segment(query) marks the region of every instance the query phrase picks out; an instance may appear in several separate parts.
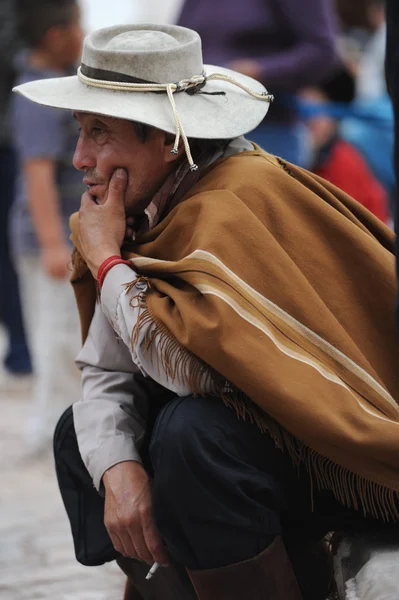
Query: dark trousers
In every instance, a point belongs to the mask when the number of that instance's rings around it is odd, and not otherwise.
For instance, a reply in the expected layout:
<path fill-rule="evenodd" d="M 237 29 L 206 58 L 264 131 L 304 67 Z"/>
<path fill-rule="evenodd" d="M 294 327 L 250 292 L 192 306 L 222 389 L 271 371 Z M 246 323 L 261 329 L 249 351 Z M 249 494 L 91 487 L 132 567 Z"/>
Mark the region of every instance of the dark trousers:
<path fill-rule="evenodd" d="M 266 548 L 277 535 L 283 535 L 289 553 L 312 544 L 330 531 L 345 530 L 362 530 L 380 525 L 359 512 L 345 507 L 335 500 L 331 492 L 313 489 L 313 512 L 309 477 L 304 469 L 294 467 L 288 455 L 277 448 L 271 438 L 249 421 L 238 419 L 234 411 L 226 407 L 220 399 L 211 396 L 197 399 L 192 397 L 174 399 L 162 407 L 158 415 L 148 444 L 143 449 L 144 464 L 153 477 L 153 514 L 168 551 L 174 562 L 192 569 L 214 568 L 252 558 Z M 59 485 L 71 524 L 77 558 L 84 564 L 99 564 L 117 557 L 103 523 L 104 500 L 96 491 L 79 455 L 73 423 L 72 412 L 70 408 L 61 419 L 55 434 L 55 456 Z"/>
<path fill-rule="evenodd" d="M 0 209 L 0 319 L 7 331 L 9 345 L 5 360 L 5 366 L 12 373 L 31 373 L 31 363 L 24 330 L 17 277 L 10 256 L 8 229 L 9 213 L 14 197 L 14 187 L 16 171 L 14 152 L 8 148 L 0 148 L 0 178 L 1 186 Z"/>

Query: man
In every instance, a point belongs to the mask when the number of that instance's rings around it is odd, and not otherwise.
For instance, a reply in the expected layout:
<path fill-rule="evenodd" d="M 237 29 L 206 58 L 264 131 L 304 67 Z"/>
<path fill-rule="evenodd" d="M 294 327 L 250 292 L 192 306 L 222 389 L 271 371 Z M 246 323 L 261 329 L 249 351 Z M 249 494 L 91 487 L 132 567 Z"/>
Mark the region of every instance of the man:
<path fill-rule="evenodd" d="M 290 600 L 324 597 L 326 590 L 307 591 L 300 562 L 327 531 L 379 527 L 382 520 L 396 521 L 399 484 L 397 341 L 393 331 L 394 273 L 393 234 L 369 212 L 332 185 L 249 144 L 242 136 L 265 117 L 271 97 L 260 83 L 232 71 L 203 64 L 199 35 L 185 28 L 138 25 L 106 28 L 86 38 L 78 76 L 25 84 L 16 90 L 35 102 L 72 110 L 81 130 L 73 164 L 83 172 L 88 191 L 83 195 L 79 216 L 71 219 L 75 248 L 73 281 L 80 314 L 84 344 L 78 359 L 83 374 L 83 399 L 70 411 L 61 419 L 54 439 L 58 477 L 71 524 L 78 560 L 92 565 L 116 558 L 125 569 L 130 559 L 186 568 L 199 599 L 267 598 Z M 130 597 L 144 597 L 152 584 L 137 576 Z M 154 582 L 170 569 L 154 574 Z"/>

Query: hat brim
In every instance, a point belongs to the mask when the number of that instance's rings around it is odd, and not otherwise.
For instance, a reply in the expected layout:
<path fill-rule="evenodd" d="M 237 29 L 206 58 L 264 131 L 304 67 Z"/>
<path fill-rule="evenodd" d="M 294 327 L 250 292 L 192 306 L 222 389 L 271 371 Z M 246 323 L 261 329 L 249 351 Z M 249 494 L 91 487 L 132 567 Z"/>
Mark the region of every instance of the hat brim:
<path fill-rule="evenodd" d="M 144 123 L 174 134 L 176 126 L 170 102 L 166 93 L 115 91 L 89 86 L 81 82 L 76 75 L 70 77 L 56 78 L 32 81 L 15 87 L 14 91 L 39 104 L 72 111 L 98 114 Z M 184 92 L 176 93 L 174 97 L 181 121 L 188 137 L 210 139 L 225 139 L 234 138 L 252 131 L 264 118 L 269 108 L 269 102 L 256 99 L 240 88 L 228 82 L 222 81 L 208 81 L 202 94 L 190 95 Z M 258 81 L 228 69 L 205 64 L 204 68 L 208 76 L 213 73 L 228 75 L 256 92 L 264 92 L 265 88 Z M 207 95 L 214 92 L 224 92 L 224 95 Z"/>

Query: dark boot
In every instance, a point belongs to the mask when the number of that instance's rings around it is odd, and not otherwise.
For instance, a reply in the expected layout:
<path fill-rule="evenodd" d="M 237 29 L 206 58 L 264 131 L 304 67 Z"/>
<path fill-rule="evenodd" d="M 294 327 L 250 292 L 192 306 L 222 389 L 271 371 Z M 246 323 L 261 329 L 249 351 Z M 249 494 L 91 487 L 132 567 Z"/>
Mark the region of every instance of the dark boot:
<path fill-rule="evenodd" d="M 142 596 L 140 594 L 137 590 L 132 580 L 128 577 L 126 582 L 124 594 L 124 600 L 143 600 Z"/>
<path fill-rule="evenodd" d="M 242 562 L 216 569 L 202 570 L 189 570 L 188 572 L 197 594 L 199 600 L 302 600 L 302 596 L 293 570 L 281 537 L 276 537 L 270 546 L 256 557 Z"/>
<path fill-rule="evenodd" d="M 147 564 L 131 559 L 120 557 L 117 560 L 118 565 L 127 576 L 128 580 L 125 590 L 125 600 L 195 600 L 196 596 L 187 573 L 183 567 L 176 565 L 172 565 L 167 568 L 160 568 L 150 581 L 145 579 L 149 569 Z"/>
<path fill-rule="evenodd" d="M 332 557 L 327 543 L 323 540 L 318 542 L 308 543 L 301 541 L 294 543 L 285 540 L 286 548 L 299 585 L 303 595 L 306 600 L 324 600 L 328 597 L 333 581 L 333 572 Z"/>

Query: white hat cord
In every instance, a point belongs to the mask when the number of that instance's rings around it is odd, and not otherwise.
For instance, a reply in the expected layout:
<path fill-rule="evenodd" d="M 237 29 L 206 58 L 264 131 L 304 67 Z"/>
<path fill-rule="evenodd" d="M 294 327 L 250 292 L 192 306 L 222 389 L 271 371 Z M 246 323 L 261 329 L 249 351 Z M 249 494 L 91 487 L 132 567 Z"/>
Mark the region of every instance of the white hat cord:
<path fill-rule="evenodd" d="M 174 146 L 171 152 L 177 155 L 180 138 L 182 138 L 190 170 L 194 171 L 199 168 L 194 162 L 192 156 L 189 143 L 182 124 L 180 118 L 174 98 L 174 93 L 185 91 L 190 94 L 208 94 L 201 91 L 207 82 L 213 80 L 228 82 L 240 88 L 251 96 L 262 101 L 269 102 L 273 101 L 273 96 L 266 91 L 262 92 L 257 92 L 231 77 L 220 73 L 213 73 L 207 77 L 205 73 L 174 83 L 161 84 L 155 83 L 137 83 L 110 81 L 92 78 L 84 75 L 79 66 L 78 71 L 78 77 L 81 82 L 89 86 L 116 91 L 143 92 L 166 92 L 172 108 L 176 126 L 176 134 Z M 224 95 L 226 92 L 214 92 L 209 95 Z"/>

